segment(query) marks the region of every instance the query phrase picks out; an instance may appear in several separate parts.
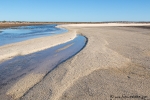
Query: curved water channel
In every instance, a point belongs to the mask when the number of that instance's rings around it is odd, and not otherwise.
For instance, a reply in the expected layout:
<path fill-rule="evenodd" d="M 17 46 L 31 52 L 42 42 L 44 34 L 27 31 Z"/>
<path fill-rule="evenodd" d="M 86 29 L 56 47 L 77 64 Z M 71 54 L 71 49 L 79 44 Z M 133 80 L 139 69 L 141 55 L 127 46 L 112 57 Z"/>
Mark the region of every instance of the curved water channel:
<path fill-rule="evenodd" d="M 48 49 L 33 53 L 28 55 L 22 56 L 18 56 L 10 60 L 4 62 L 0 64 L 0 100 L 3 94 L 4 93 L 14 84 L 22 78 L 27 76 L 28 74 L 33 73 L 37 74 L 38 73 L 43 74 L 44 76 L 51 71 L 61 63 L 65 61 L 73 56 L 83 49 L 86 44 L 87 41 L 85 37 L 78 35 L 75 39 L 63 44 L 58 45 Z"/>

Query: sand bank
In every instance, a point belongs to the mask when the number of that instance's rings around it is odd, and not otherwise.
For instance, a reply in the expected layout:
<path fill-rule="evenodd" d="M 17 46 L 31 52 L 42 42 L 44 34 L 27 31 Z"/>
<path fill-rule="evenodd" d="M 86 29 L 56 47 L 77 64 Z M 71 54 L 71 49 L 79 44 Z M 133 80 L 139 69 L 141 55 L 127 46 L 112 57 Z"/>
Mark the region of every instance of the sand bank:
<path fill-rule="evenodd" d="M 101 24 L 73 24 L 61 25 L 57 26 L 60 27 L 97 27 L 102 26 L 100 27 L 111 26 L 146 26 L 144 25 L 149 26 L 150 26 L 150 23 L 143 24 L 137 23 L 136 24 L 134 23 L 122 24 L 124 23 L 105 23 Z"/>
<path fill-rule="evenodd" d="M 112 25 L 103 25 L 106 27 L 101 27 L 101 25 L 85 25 L 64 25 L 60 26 L 72 30 L 77 30 L 77 32 L 87 37 L 88 38 L 88 42 L 85 48 L 80 52 L 72 58 L 60 65 L 45 77 L 41 82 L 36 85 L 25 94 L 21 99 L 26 100 L 58 100 L 109 100 L 118 97 L 122 98 L 122 96 L 127 96 L 129 100 L 133 97 L 134 98 L 138 96 L 140 99 L 145 98 L 149 99 L 150 97 L 150 55 L 150 29 L 139 28 L 133 27 L 119 27 Z M 130 26 L 126 24 L 123 26 Z M 135 26 L 138 24 L 135 24 L 131 26 Z M 144 24 L 140 24 L 141 27 Z"/>
<path fill-rule="evenodd" d="M 17 43 L 9 44 L 8 45 L 0 46 L 0 62 L 2 61 L 6 61 L 4 60 L 12 58 L 15 56 L 20 55 L 25 55 L 35 52 L 39 51 L 52 47 L 56 45 L 61 44 L 74 39 L 76 36 L 76 31 L 70 31 L 70 32 L 63 34 L 56 35 L 47 37 L 38 38 L 25 41 Z"/>

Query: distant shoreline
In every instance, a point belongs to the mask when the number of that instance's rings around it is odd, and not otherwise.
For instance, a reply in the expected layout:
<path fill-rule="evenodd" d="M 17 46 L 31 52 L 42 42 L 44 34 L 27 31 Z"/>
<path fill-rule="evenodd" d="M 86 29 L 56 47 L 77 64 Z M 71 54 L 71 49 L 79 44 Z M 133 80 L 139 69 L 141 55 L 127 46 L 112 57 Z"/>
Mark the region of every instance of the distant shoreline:
<path fill-rule="evenodd" d="M 10 21 L 3 22 L 5 21 L 0 21 L 0 29 L 14 27 L 19 26 L 23 26 L 36 25 L 51 24 L 104 24 L 115 23 L 120 24 L 118 23 L 123 24 L 140 24 L 138 23 L 143 24 L 150 24 L 150 22 L 137 22 L 123 21 L 119 21 L 105 22 L 31 22 L 17 21 L 12 21 L 8 22 Z"/>
<path fill-rule="evenodd" d="M 23 24 L 15 23 L 0 23 L 0 29 L 7 28 L 15 27 L 20 26 L 26 26 L 39 25 L 43 25 L 38 23 L 37 24 L 35 23 L 21 23 Z"/>

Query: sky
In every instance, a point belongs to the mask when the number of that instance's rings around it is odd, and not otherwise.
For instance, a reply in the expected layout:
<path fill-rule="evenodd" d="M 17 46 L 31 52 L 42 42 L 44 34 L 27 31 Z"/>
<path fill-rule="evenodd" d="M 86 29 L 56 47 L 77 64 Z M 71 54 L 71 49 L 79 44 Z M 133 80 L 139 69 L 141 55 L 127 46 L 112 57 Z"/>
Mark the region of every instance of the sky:
<path fill-rule="evenodd" d="M 5 21 L 3 20 L 10 21 L 43 21 L 62 22 L 95 22 L 114 21 L 150 21 L 150 0 L 0 0 L 0 21 Z"/>

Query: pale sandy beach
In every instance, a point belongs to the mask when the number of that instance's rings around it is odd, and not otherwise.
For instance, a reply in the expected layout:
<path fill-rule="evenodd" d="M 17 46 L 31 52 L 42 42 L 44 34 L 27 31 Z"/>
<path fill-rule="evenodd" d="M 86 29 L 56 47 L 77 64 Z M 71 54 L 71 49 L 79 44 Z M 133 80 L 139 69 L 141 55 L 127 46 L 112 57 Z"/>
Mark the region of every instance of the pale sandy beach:
<path fill-rule="evenodd" d="M 150 44 L 150 24 L 118 24 L 112 23 L 110 24 L 83 24 L 59 25 L 58 27 L 66 28 L 70 32 L 50 37 L 46 37 L 24 41 L 25 42 L 15 43 L 0 47 L 0 61 L 2 62 L 15 56 L 20 55 L 25 55 L 46 49 L 51 47 L 74 39 L 77 34 L 81 34 L 87 38 L 87 44 L 80 52 L 70 59 L 64 62 L 58 66 L 45 76 L 41 73 L 31 74 L 27 75 L 16 82 L 12 84 L 6 90 L 6 94 L 0 94 L 0 100 L 7 96 L 10 97 L 3 100 L 11 99 L 32 100 L 112 100 L 123 100 L 121 99 L 129 100 L 133 100 L 145 98 L 145 100 L 150 100 Z M 146 25 L 146 28 L 142 27 Z"/>
<path fill-rule="evenodd" d="M 53 36 L 45 37 L 34 39 L 29 40 L 17 43 L 10 44 L 2 46 L 0 46 L 0 62 L 2 61 L 6 61 L 4 60 L 9 59 L 15 56 L 20 55 L 25 55 L 35 52 L 49 48 L 54 46 L 57 45 L 61 44 L 74 39 L 76 36 L 76 31 L 71 31 L 65 34 L 55 35 Z"/>

